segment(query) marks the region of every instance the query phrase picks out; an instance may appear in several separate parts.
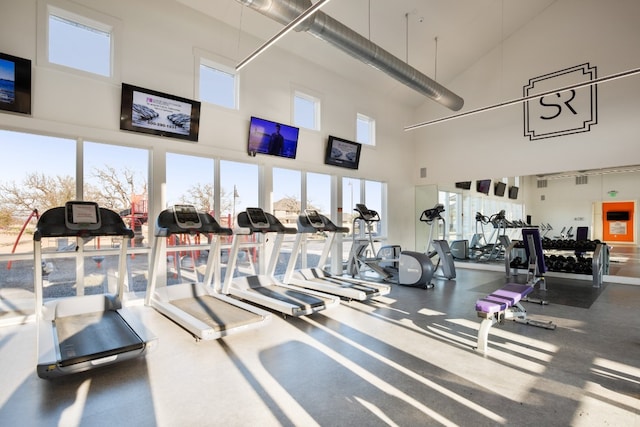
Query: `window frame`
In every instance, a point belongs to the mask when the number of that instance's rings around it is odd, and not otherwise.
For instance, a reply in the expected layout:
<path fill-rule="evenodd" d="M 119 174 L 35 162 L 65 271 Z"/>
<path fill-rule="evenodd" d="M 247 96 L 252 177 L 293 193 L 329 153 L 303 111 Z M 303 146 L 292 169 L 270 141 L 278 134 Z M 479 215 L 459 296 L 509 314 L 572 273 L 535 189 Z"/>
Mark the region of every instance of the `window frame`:
<path fill-rule="evenodd" d="M 293 89 L 292 98 L 292 104 L 291 109 L 293 117 L 292 118 L 292 123 L 298 127 L 315 131 L 321 130 L 321 106 L 322 102 L 320 97 L 314 94 L 310 94 L 308 90 Z M 313 127 L 309 127 L 304 124 L 298 122 L 298 111 L 296 107 L 296 99 L 299 99 L 313 103 Z"/>
<path fill-rule="evenodd" d="M 362 113 L 358 112 L 356 115 L 356 127 L 355 138 L 356 142 L 363 144 L 365 146 L 376 147 L 376 122 L 374 118 L 369 115 Z M 359 122 L 363 122 L 367 125 L 369 141 L 364 141 L 361 136 L 359 132 Z"/>
<path fill-rule="evenodd" d="M 37 7 L 37 21 L 38 27 L 44 30 L 37 32 L 37 61 L 38 65 L 67 72 L 81 76 L 94 78 L 116 84 L 121 82 L 120 71 L 121 67 L 120 52 L 122 29 L 122 24 L 120 20 L 80 5 L 63 0 L 38 0 Z M 83 26 L 109 33 L 110 37 L 109 72 L 108 76 L 62 64 L 49 61 L 49 21 L 50 15 L 77 23 Z"/>
<path fill-rule="evenodd" d="M 212 54 L 207 53 L 199 49 L 194 49 L 195 66 L 194 91 L 195 98 L 205 103 L 229 110 L 239 111 L 240 107 L 240 75 L 235 69 L 231 62 Z M 229 106 L 203 99 L 201 91 L 201 67 L 207 67 L 219 72 L 231 75 L 233 78 L 233 106 Z"/>

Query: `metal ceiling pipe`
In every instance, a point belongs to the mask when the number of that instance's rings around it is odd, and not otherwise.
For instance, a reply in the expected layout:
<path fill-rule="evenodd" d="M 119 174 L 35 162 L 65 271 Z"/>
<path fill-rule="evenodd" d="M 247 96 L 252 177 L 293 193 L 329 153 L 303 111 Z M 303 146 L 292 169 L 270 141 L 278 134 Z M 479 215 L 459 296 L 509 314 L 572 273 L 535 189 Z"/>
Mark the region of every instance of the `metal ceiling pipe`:
<path fill-rule="evenodd" d="M 465 102 L 462 98 L 372 42 L 321 11 L 319 11 L 300 24 L 296 31 L 305 31 L 333 45 L 348 54 L 373 67 L 382 71 L 407 86 L 428 97 L 438 103 L 454 111 L 460 110 Z M 251 8 L 283 25 L 287 25 L 312 5 L 311 0 L 235 0 L 240 3 Z"/>

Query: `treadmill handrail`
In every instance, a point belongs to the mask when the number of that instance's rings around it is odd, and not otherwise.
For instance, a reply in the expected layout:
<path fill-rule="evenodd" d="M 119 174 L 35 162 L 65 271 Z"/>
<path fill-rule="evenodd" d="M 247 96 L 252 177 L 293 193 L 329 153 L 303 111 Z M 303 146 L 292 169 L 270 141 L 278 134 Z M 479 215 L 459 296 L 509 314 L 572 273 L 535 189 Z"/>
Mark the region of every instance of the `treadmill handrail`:
<path fill-rule="evenodd" d="M 123 236 L 127 238 L 134 238 L 134 231 L 127 227 L 118 213 L 108 209 L 100 207 L 101 224 L 100 228 L 93 230 L 84 229 L 82 230 L 74 230 L 67 227 L 65 223 L 65 206 L 49 208 L 39 217 L 33 237 L 33 241 L 39 241 L 43 238 L 54 237 L 88 237 L 111 236 Z"/>

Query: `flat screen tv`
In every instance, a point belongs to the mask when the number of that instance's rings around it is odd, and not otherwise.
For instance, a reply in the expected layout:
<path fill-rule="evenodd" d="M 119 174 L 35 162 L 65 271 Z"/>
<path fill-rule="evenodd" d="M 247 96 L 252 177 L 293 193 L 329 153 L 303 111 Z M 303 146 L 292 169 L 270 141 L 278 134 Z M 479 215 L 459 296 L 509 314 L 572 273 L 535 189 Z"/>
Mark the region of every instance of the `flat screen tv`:
<path fill-rule="evenodd" d="M 518 198 L 518 193 L 519 187 L 515 186 L 511 186 L 510 188 L 509 186 L 508 198 L 510 199 L 514 199 L 514 200 Z"/>
<path fill-rule="evenodd" d="M 503 197 L 505 193 L 506 189 L 506 184 L 503 182 L 496 182 L 494 186 L 494 195 L 496 196 Z"/>
<path fill-rule="evenodd" d="M 477 180 L 476 183 L 476 191 L 487 195 L 489 194 L 491 183 L 491 179 L 487 179 L 483 180 Z"/>
<path fill-rule="evenodd" d="M 248 152 L 252 157 L 257 153 L 295 159 L 296 157 L 299 133 L 299 128 L 268 120 L 256 117 L 251 117 L 249 129 L 248 148 Z"/>
<path fill-rule="evenodd" d="M 327 146 L 325 152 L 325 164 L 337 166 L 352 169 L 358 169 L 361 151 L 361 144 L 333 136 L 329 136 Z"/>
<path fill-rule="evenodd" d="M 199 124 L 201 104 L 200 102 L 122 83 L 120 129 L 137 132 L 192 141 L 198 141 Z"/>
<path fill-rule="evenodd" d="M 607 221 L 628 221 L 630 217 L 630 216 L 628 211 L 609 211 L 606 213 L 606 217 Z"/>
<path fill-rule="evenodd" d="M 469 190 L 471 189 L 471 186 L 472 182 L 470 181 L 466 181 L 462 182 L 457 182 L 455 183 L 455 187 L 460 189 Z"/>
<path fill-rule="evenodd" d="M 20 58 L 8 54 L 0 53 L 0 110 L 30 115 L 31 111 L 31 60 Z"/>

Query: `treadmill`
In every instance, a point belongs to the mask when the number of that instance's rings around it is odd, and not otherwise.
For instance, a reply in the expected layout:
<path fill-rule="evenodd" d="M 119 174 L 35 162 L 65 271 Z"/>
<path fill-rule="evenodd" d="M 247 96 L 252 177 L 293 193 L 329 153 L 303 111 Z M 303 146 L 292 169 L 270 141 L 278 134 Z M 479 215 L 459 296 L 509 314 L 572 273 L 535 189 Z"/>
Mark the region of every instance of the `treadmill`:
<path fill-rule="evenodd" d="M 222 292 L 282 313 L 283 315 L 298 316 L 311 314 L 339 304 L 340 298 L 333 295 L 288 285 L 283 283 L 274 277 L 275 269 L 285 235 L 298 233 L 295 228 L 286 227 L 273 215 L 265 212 L 260 208 L 247 208 L 245 212 L 239 213 L 237 219 L 239 230 L 235 232 L 224 282 Z M 240 233 L 248 234 L 259 233 L 266 235 L 275 232 L 276 236 L 265 274 L 233 277 L 240 245 Z"/>
<path fill-rule="evenodd" d="M 331 275 L 321 268 L 325 265 L 336 234 L 350 232 L 348 227 L 339 227 L 328 218 L 314 210 L 306 210 L 304 214 L 300 214 L 298 218 L 298 231 L 290 259 L 283 279 L 283 283 L 336 295 L 345 299 L 362 301 L 387 294 L 391 291 L 391 285 L 382 283 L 376 283 L 355 279 Z M 295 270 L 295 266 L 303 243 L 309 234 L 317 233 L 319 232 L 326 233 L 327 237 L 317 265 L 314 267 Z"/>
<path fill-rule="evenodd" d="M 37 373 L 40 378 L 50 379 L 84 371 L 144 355 L 158 344 L 156 337 L 149 333 L 138 318 L 125 308 L 122 303 L 126 270 L 126 254 L 128 243 L 135 233 L 127 228 L 118 214 L 110 210 L 99 207 L 97 203 L 82 201 L 70 201 L 63 206 L 50 209 L 43 213 L 39 219 L 34 234 L 34 287 L 36 296 L 37 346 Z M 44 287 L 42 261 L 42 238 L 76 237 L 76 252 L 69 256 L 76 256 L 76 271 L 83 272 L 84 258 L 84 243 L 101 236 L 123 237 L 120 247 L 116 293 L 73 296 L 44 301 Z"/>
<path fill-rule="evenodd" d="M 198 340 L 211 340 L 260 326 L 272 318 L 270 313 L 220 293 L 220 236 L 232 236 L 232 229 L 221 227 L 209 213 L 198 212 L 193 205 L 176 205 L 161 212 L 157 219 L 151 266 L 151 274 L 145 302 L 189 332 Z M 167 270 L 159 263 L 166 262 L 167 238 L 174 236 L 191 236 L 205 236 L 209 240 L 207 260 L 203 281 L 198 281 L 195 256 L 191 256 L 196 277 L 194 281 L 170 285 L 159 283 L 159 273 Z M 177 251 L 185 250 L 184 245 L 175 247 Z"/>

